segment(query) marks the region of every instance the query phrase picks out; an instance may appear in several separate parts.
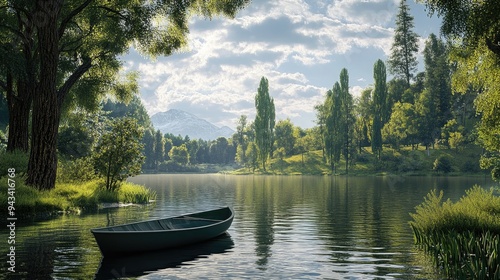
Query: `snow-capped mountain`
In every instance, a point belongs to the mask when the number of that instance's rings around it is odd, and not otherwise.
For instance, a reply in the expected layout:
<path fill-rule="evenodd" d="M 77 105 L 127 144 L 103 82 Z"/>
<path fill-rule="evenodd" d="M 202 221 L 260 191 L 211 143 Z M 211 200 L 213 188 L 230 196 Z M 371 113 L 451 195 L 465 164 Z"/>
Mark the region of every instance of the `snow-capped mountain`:
<path fill-rule="evenodd" d="M 187 136 L 191 139 L 213 140 L 219 137 L 224 137 L 229 138 L 234 134 L 234 130 L 226 126 L 220 127 L 220 128 L 207 121 L 185 111 L 174 109 L 167 110 L 169 111 L 157 113 L 151 116 L 152 123 L 155 128 L 160 130 L 163 134 L 167 133 L 171 133 L 175 135 Z"/>

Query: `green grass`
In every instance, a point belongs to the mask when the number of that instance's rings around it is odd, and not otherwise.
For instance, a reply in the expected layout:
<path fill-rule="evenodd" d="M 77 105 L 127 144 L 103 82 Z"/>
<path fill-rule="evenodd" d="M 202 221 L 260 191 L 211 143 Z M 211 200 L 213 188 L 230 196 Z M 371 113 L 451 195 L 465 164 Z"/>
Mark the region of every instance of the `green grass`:
<path fill-rule="evenodd" d="M 144 204 L 156 199 L 156 194 L 142 186 L 126 182 L 122 183 L 118 191 L 114 192 L 108 191 L 103 188 L 103 182 L 99 180 L 94 180 L 81 183 L 58 183 L 55 188 L 49 191 L 40 191 L 24 185 L 22 178 L 18 177 L 15 181 L 16 182 L 15 193 L 15 207 L 16 215 L 24 216 L 29 216 L 42 213 L 71 212 L 92 211 L 98 208 L 100 203 L 111 202 L 136 203 Z M 7 178 L 0 178 L 0 201 L 2 201 L 2 205 L 7 205 Z M 7 211 L 7 207 L 1 207 L 0 212 L 4 213 Z"/>
<path fill-rule="evenodd" d="M 416 207 L 416 213 L 410 214 L 413 219 L 410 224 L 414 234 L 416 244 L 431 256 L 436 267 L 442 270 L 447 277 L 455 279 L 500 279 L 500 197 L 496 195 L 493 189 L 488 191 L 474 185 L 458 202 L 454 203 L 449 200 L 442 201 L 443 193 L 438 194 L 434 191 L 428 194 L 423 203 Z"/>
<path fill-rule="evenodd" d="M 353 163 L 349 167 L 349 174 L 358 176 L 373 175 L 386 175 L 390 174 L 401 175 L 449 175 L 454 176 L 466 174 L 470 175 L 477 174 L 486 174 L 479 167 L 479 156 L 482 150 L 478 147 L 472 145 L 460 151 L 449 149 L 431 149 L 427 152 L 424 147 L 420 147 L 416 150 L 413 150 L 409 147 L 403 147 L 398 151 L 385 146 L 379 161 L 372 152 L 370 147 L 363 148 L 361 153 L 357 154 Z M 309 151 L 303 155 L 295 155 L 284 158 L 282 162 L 280 159 L 274 158 L 269 161 L 265 172 L 261 169 L 256 169 L 255 174 L 311 175 L 328 175 L 332 174 L 330 165 L 324 162 L 322 151 Z M 433 170 L 434 161 L 441 156 L 449 156 L 451 160 L 452 170 L 448 173 L 440 173 Z M 345 167 L 345 161 L 342 156 L 340 162 L 335 164 L 335 175 L 341 175 L 346 174 Z M 228 173 L 235 174 L 252 174 L 252 171 L 247 168 L 241 168 Z"/>

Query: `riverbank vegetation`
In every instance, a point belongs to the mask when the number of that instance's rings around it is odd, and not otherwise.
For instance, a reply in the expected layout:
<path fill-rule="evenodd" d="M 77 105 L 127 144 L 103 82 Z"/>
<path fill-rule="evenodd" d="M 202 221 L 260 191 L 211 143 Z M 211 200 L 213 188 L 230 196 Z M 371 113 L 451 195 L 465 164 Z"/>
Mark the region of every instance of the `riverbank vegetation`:
<path fill-rule="evenodd" d="M 15 194 L 15 210 L 16 216 L 43 216 L 52 215 L 60 213 L 76 213 L 94 211 L 101 207 L 106 203 L 111 203 L 115 204 L 120 203 L 147 204 L 156 199 L 156 194 L 142 186 L 126 182 L 122 183 L 119 189 L 115 191 L 106 190 L 105 185 L 105 181 L 98 179 L 85 182 L 65 183 L 61 183 L 57 182 L 55 188 L 48 190 L 38 190 L 25 185 L 23 181 L 24 177 L 18 177 L 16 181 Z M 0 178 L 0 201 L 7 201 L 7 176 Z M 6 213 L 8 207 L 2 207 L 0 212 Z"/>
<path fill-rule="evenodd" d="M 443 191 L 438 194 L 434 191 L 428 194 L 423 203 L 416 207 L 416 213 L 411 214 L 413 220 L 409 223 L 413 230 L 416 244 L 432 257 L 436 267 L 451 279 L 500 279 L 500 273 L 500 213 L 500 198 L 493 189 L 488 191 L 476 186 L 466 192 L 466 194 L 458 202 L 454 203 L 449 200 L 443 202 Z"/>

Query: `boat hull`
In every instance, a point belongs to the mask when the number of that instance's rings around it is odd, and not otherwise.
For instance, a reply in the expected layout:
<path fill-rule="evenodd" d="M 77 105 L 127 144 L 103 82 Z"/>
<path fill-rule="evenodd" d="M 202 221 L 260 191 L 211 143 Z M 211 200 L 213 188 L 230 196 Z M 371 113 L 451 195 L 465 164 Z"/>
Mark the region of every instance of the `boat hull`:
<path fill-rule="evenodd" d="M 214 238 L 226 232 L 233 220 L 234 215 L 231 209 L 227 207 L 210 211 L 195 213 L 169 218 L 136 223 L 104 228 L 93 229 L 91 230 L 103 255 L 121 255 L 172 248 L 182 246 L 199 242 Z"/>

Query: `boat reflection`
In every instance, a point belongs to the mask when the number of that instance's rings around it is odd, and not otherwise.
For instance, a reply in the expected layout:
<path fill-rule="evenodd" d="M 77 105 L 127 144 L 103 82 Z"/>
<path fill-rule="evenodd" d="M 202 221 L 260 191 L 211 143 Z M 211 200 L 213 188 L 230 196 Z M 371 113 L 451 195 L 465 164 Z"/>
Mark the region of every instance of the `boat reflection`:
<path fill-rule="evenodd" d="M 160 270 L 168 268 L 179 267 L 188 262 L 211 255 L 224 253 L 232 249 L 234 246 L 233 240 L 227 232 L 215 238 L 207 241 L 178 248 L 145 253 L 120 257 L 104 257 L 96 274 L 94 279 L 121 279 L 129 277 L 137 277 L 151 273 Z"/>

